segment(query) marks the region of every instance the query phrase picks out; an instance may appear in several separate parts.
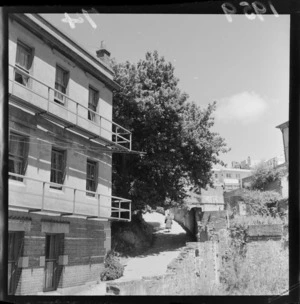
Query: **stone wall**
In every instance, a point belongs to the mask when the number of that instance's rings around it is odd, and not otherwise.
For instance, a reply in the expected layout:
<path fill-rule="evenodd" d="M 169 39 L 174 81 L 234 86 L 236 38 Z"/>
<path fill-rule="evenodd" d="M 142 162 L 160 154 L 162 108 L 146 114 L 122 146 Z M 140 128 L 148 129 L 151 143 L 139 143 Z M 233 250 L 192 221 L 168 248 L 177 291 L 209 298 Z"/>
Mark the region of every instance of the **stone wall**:
<path fill-rule="evenodd" d="M 202 212 L 200 211 L 196 212 L 196 217 L 195 215 L 197 225 L 196 238 L 199 242 L 204 242 L 213 238 L 217 239 L 219 238 L 215 238 L 219 231 L 223 229 L 226 229 L 227 225 L 227 211 L 222 210 L 224 211 L 208 211 Z"/>
<path fill-rule="evenodd" d="M 224 210 L 224 199 L 223 195 L 224 191 L 222 186 L 215 186 L 215 188 L 209 187 L 205 190 L 206 189 L 201 189 L 201 201 L 202 205 L 201 206 L 203 211 L 213 211 Z"/>
<path fill-rule="evenodd" d="M 172 261 L 168 266 L 167 272 L 165 275 L 149 277 L 144 277 L 140 280 L 117 282 L 107 282 L 107 295 L 166 295 L 170 296 L 177 295 L 229 295 L 224 286 L 222 280 L 224 273 L 224 257 L 230 246 L 230 240 L 227 229 L 220 229 L 217 233 L 218 238 L 212 241 L 210 240 L 203 242 L 191 242 L 186 244 L 177 258 Z M 281 285 L 285 286 L 288 276 L 288 261 L 284 258 L 287 251 L 283 248 L 282 243 L 279 239 L 268 240 L 264 235 L 272 233 L 277 236 L 280 231 L 279 226 L 270 232 L 271 227 L 259 227 L 251 228 L 250 235 L 263 235 L 262 239 L 258 241 L 254 239 L 246 244 L 246 256 L 245 260 L 240 260 L 238 267 L 247 272 L 242 261 L 247 261 L 252 268 L 253 273 L 261 268 L 266 273 L 271 273 L 276 268 L 277 272 L 282 270 L 283 281 Z M 273 286 L 271 281 L 263 287 L 270 293 L 274 292 L 267 286 Z M 275 260 L 278 265 L 274 267 Z M 257 292 L 254 289 L 253 296 Z"/>
<path fill-rule="evenodd" d="M 189 209 L 185 208 L 185 209 L 175 207 L 177 208 L 172 208 L 170 209 L 170 213 L 174 215 L 174 220 L 182 226 L 184 230 L 188 232 L 190 234 L 194 235 L 195 231 L 195 216 L 194 209 L 198 209 L 196 208 Z"/>

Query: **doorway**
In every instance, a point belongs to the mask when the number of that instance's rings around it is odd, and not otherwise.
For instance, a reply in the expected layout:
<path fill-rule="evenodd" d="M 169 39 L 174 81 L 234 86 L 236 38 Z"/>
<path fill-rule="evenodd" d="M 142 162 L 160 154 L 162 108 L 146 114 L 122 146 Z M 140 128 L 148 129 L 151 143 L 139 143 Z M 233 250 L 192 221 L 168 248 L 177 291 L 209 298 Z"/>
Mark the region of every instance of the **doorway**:
<path fill-rule="evenodd" d="M 19 257 L 21 257 L 23 249 L 24 236 L 24 232 L 9 232 L 8 237 L 8 294 L 11 295 L 15 294 L 16 289 L 19 275 L 18 261 Z"/>
<path fill-rule="evenodd" d="M 59 250 L 59 234 L 46 234 L 45 260 L 45 280 L 44 291 L 52 291 L 57 289 L 57 277 L 56 279 L 57 274 Z"/>

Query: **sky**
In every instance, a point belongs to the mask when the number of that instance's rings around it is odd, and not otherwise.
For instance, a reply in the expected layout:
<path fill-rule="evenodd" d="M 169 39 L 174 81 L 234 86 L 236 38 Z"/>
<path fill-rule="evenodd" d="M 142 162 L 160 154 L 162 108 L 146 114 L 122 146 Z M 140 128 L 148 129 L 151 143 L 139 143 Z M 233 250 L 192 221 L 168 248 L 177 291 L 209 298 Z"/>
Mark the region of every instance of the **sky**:
<path fill-rule="evenodd" d="M 289 119 L 289 41 L 290 19 L 289 15 L 263 15 L 263 21 L 257 18 L 250 20 L 244 15 L 234 15 L 230 23 L 224 15 L 214 15 L 144 14 L 90 14 L 87 18 L 83 15 L 69 14 L 72 18 L 82 17 L 83 23 L 75 23 L 73 28 L 66 22 L 64 14 L 40 14 L 44 18 L 87 50 L 93 54 L 100 48 L 100 42 L 104 41 L 113 58 L 119 63 L 127 61 L 135 63 L 144 58 L 147 51 L 156 51 L 175 67 L 175 75 L 179 80 L 179 88 L 189 95 L 189 100 L 205 108 L 210 103 L 217 100 L 217 108 L 214 114 L 215 120 L 213 131 L 219 133 L 224 138 L 231 151 L 220 155 L 220 159 L 230 166 L 232 161 L 242 161 L 249 156 L 256 161 L 283 155 L 283 144 L 281 131 L 275 127 Z"/>

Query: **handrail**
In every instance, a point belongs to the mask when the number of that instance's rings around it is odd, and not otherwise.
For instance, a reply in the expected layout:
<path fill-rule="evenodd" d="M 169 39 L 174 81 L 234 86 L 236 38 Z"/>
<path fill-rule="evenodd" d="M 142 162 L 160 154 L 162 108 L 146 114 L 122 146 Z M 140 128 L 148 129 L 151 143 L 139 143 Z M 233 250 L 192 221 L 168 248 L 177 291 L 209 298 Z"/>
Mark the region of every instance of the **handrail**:
<path fill-rule="evenodd" d="M 10 172 L 9 171 L 9 175 L 21 178 L 39 182 L 48 184 L 53 186 L 65 188 L 74 190 L 82 192 L 87 192 L 92 194 L 99 195 L 110 198 L 119 199 L 120 199 L 127 202 L 131 202 L 131 200 L 115 196 L 108 195 L 102 194 L 98 192 L 92 192 L 94 191 L 80 189 L 62 184 L 55 183 L 53 182 L 45 181 L 38 179 L 22 175 Z"/>
<path fill-rule="evenodd" d="M 131 142 L 132 132 L 123 127 L 116 123 L 104 117 L 98 113 L 81 104 L 60 91 L 48 85 L 42 81 L 29 74 L 25 72 L 17 66 L 10 64 L 8 65 L 14 69 L 14 73 L 16 70 L 23 75 L 39 83 L 44 86 L 48 89 L 48 96 L 44 98 L 49 102 L 58 106 L 60 105 L 49 99 L 49 89 L 59 94 L 68 100 L 72 101 L 76 106 L 77 111 L 76 112 L 69 110 L 71 109 L 66 108 L 69 112 L 95 125 L 100 127 L 100 129 L 108 132 L 116 136 L 115 143 L 118 143 L 118 139 L 122 139 L 129 145 L 129 149 L 131 149 Z M 96 123 L 95 121 L 89 120 L 83 116 L 78 113 L 78 107 L 82 108 L 86 111 L 92 113 L 100 119 L 100 123 Z M 108 122 L 114 128 L 116 128 L 116 132 L 105 128 L 101 125 L 101 121 Z M 29 90 L 35 94 L 39 94 L 33 90 L 25 86 Z M 128 139 L 120 134 L 129 136 L 129 139 Z M 117 133 L 119 128 L 122 133 Z M 14 77 L 11 81 L 15 83 Z"/>
<path fill-rule="evenodd" d="M 98 202 L 98 217 L 100 217 L 100 201 L 101 197 L 109 198 L 111 201 L 110 206 L 101 205 L 101 208 L 109 209 L 112 214 L 118 213 L 118 217 L 113 216 L 107 217 L 114 219 L 127 220 L 131 221 L 131 200 L 125 199 L 120 197 L 107 195 L 87 190 L 80 189 L 51 182 L 45 181 L 10 172 L 9 171 L 9 176 L 18 177 L 27 180 L 38 182 L 42 184 L 42 189 L 41 210 L 44 210 L 45 198 L 45 185 L 59 187 L 68 189 L 73 190 L 73 198 L 70 198 L 69 203 L 73 203 L 73 212 L 76 216 L 75 210 L 76 200 L 76 192 L 91 193 L 96 196 L 95 198 Z M 128 219 L 120 217 L 122 212 L 128 213 L 129 217 Z M 127 203 L 129 204 L 128 208 L 121 208 L 121 203 Z M 112 204 L 118 204 L 118 207 L 112 206 Z"/>

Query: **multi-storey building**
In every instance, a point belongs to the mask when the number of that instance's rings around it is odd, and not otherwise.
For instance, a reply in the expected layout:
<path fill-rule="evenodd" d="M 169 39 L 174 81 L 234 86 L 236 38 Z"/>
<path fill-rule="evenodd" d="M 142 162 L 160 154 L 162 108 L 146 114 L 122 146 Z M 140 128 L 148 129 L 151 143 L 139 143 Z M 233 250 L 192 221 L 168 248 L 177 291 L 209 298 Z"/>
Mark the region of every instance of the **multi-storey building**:
<path fill-rule="evenodd" d="M 224 202 L 224 192 L 226 192 L 241 188 L 241 180 L 245 177 L 251 175 L 251 170 L 243 169 L 230 168 L 220 167 L 214 167 L 212 170 L 213 187 L 207 187 L 207 189 L 201 189 L 201 195 L 194 195 L 189 199 L 189 203 L 194 206 L 202 207 L 202 211 L 220 211 L 224 210 L 225 203 Z"/>
<path fill-rule="evenodd" d="M 247 169 L 226 168 L 221 167 L 223 168 L 213 168 L 213 174 L 214 184 L 217 186 L 222 186 L 225 191 L 228 191 L 236 189 L 241 187 L 241 180 L 246 177 L 251 175 L 251 170 Z"/>
<path fill-rule="evenodd" d="M 112 196 L 112 152 L 127 153 L 131 151 L 131 132 L 112 122 L 112 103 L 113 91 L 120 88 L 113 80 L 113 72 L 108 63 L 109 52 L 101 48 L 97 53 L 98 58 L 87 52 L 40 16 L 31 14 L 11 14 L 9 20 L 9 182 L 8 293 L 18 295 L 41 294 L 53 290 L 63 293 L 70 288 L 99 280 L 106 252 L 110 249 L 110 220 L 131 221 L 130 200 Z"/>

